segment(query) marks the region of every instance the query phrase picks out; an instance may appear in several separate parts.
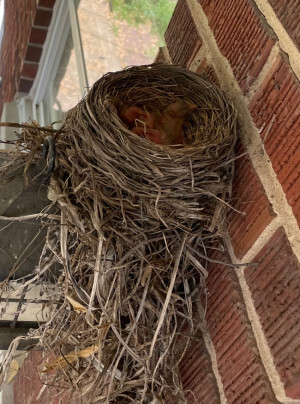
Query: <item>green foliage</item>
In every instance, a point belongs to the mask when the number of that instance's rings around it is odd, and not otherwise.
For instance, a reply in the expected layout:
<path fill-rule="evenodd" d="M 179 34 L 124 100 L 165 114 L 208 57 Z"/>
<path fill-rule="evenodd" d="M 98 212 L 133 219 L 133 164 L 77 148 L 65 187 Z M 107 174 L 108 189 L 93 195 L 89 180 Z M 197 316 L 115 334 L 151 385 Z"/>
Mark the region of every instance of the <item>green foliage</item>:
<path fill-rule="evenodd" d="M 152 31 L 161 38 L 162 38 L 167 27 L 176 4 L 176 1 L 172 0 L 110 0 L 113 12 L 115 13 L 117 18 L 122 19 L 135 26 L 142 24 L 149 21 L 152 23 Z"/>
<path fill-rule="evenodd" d="M 143 55 L 150 58 L 154 58 L 157 52 L 157 46 L 155 45 L 151 46 L 150 46 L 143 51 Z"/>

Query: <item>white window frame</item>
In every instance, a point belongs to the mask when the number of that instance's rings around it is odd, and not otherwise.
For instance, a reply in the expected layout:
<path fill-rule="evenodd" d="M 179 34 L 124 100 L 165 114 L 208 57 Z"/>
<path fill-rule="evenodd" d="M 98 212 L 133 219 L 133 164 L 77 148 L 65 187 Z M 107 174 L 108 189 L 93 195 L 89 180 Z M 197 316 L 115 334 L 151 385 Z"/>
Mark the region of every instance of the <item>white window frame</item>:
<path fill-rule="evenodd" d="M 55 103 L 59 106 L 53 95 L 53 85 L 60 63 L 68 36 L 71 28 L 73 42 L 75 51 L 76 61 L 80 91 L 82 97 L 89 87 L 85 60 L 76 6 L 77 0 L 70 0 L 66 1 L 60 0 L 56 0 L 53 11 L 53 15 L 44 46 L 37 74 L 28 96 L 16 99 L 16 104 L 18 108 L 19 122 L 24 122 L 28 121 L 29 117 L 37 121 L 42 126 L 49 124 L 62 118 L 62 111 L 56 111 L 52 108 Z M 50 108 L 50 114 L 51 122 L 46 118 L 46 108 Z"/>

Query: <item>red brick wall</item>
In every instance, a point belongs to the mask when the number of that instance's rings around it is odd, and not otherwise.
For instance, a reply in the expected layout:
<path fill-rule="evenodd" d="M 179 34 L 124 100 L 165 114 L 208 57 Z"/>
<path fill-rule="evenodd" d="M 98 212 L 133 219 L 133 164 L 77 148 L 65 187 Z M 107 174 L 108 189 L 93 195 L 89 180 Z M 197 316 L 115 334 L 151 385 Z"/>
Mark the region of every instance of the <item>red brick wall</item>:
<path fill-rule="evenodd" d="M 14 388 L 14 404 L 76 404 L 69 401 L 68 394 L 63 393 L 60 388 L 57 394 L 52 385 L 52 389 L 44 388 L 44 386 L 41 382 L 37 369 L 39 365 L 43 362 L 42 351 L 29 351 L 25 360 L 14 381 L 13 390 Z"/>
<path fill-rule="evenodd" d="M 195 340 L 191 345 L 185 354 L 185 359 L 181 361 L 179 369 L 181 377 L 182 384 L 186 394 L 185 393 L 187 399 L 190 404 L 218 404 L 220 401 L 220 397 L 215 379 L 213 374 L 210 357 L 204 342 L 200 335 L 198 335 L 199 340 Z M 202 366 L 198 366 L 200 362 Z"/>
<path fill-rule="evenodd" d="M 1 49 L 1 56 L 0 75 L 2 79 L 0 90 L 0 116 L 5 102 L 11 102 L 17 93 L 28 93 L 32 86 L 38 67 L 43 45 L 46 38 L 47 30 L 52 18 L 52 11 L 55 0 L 10 0 L 5 2 L 4 33 Z"/>
<path fill-rule="evenodd" d="M 284 54 L 279 54 L 258 91 L 254 95 L 250 104 L 250 111 L 256 126 L 259 128 L 265 125 L 260 135 L 264 141 L 264 147 L 272 163 L 272 165 L 287 197 L 288 202 L 292 207 L 299 224 L 300 224 L 300 161 L 299 157 L 300 153 L 300 144 L 299 140 L 300 128 L 300 90 L 299 81 L 294 75 Z"/>
<path fill-rule="evenodd" d="M 42 362 L 41 351 L 30 351 L 21 368 L 18 373 L 16 378 L 14 382 L 14 404 L 47 404 L 51 402 L 50 398 L 48 397 L 46 390 L 39 398 L 40 391 L 43 387 L 38 376 L 37 369 L 38 365 Z"/>
<path fill-rule="evenodd" d="M 269 0 L 269 2 L 272 6 L 277 16 L 284 27 L 295 43 L 300 50 L 300 28 L 299 30 L 300 22 L 300 4 L 298 0 Z"/>
<path fill-rule="evenodd" d="M 277 403 L 300 398 L 300 313 L 299 309 L 300 295 L 300 105 L 300 56 L 296 49 L 300 49 L 299 10 L 299 1 L 271 0 L 267 3 L 255 0 L 179 0 L 165 36 L 166 49 L 159 54 L 159 59 L 168 54 L 172 63 L 181 64 L 195 71 L 205 74 L 231 97 L 239 113 L 241 135 L 236 150 L 237 155 L 247 153 L 236 161 L 236 173 L 233 185 L 232 206 L 244 214 L 231 210 L 228 214 L 228 234 L 226 245 L 228 252 L 217 259 L 237 264 L 250 263 L 255 265 L 241 266 L 237 269 L 223 265 L 211 265 L 207 281 L 208 307 L 206 318 L 207 335 L 212 347 L 211 358 L 200 342 L 189 350 L 181 363 L 182 382 L 190 391 L 186 396 L 188 404 L 218 402 L 232 404 Z M 268 15 L 263 15 L 262 3 L 266 3 L 269 8 Z M 213 371 L 210 363 L 215 364 L 217 370 Z"/>

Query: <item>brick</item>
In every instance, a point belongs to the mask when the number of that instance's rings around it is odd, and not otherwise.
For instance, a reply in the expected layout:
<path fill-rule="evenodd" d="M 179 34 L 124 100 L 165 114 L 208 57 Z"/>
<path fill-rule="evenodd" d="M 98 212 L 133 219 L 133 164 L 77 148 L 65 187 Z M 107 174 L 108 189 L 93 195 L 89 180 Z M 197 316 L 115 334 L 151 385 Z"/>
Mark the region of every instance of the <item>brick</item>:
<path fill-rule="evenodd" d="M 43 7 L 52 9 L 54 6 L 56 0 L 38 0 L 38 5 L 39 7 Z"/>
<path fill-rule="evenodd" d="M 204 343 L 202 335 L 198 335 L 199 339 L 192 342 L 179 365 L 179 369 L 181 377 L 181 381 L 184 389 L 186 392 L 186 399 L 189 404 L 216 404 L 220 403 L 220 398 L 211 364 L 211 360 Z"/>
<path fill-rule="evenodd" d="M 38 7 L 36 13 L 34 21 L 34 26 L 48 27 L 50 25 L 52 17 L 52 10 L 48 10 L 41 8 Z"/>
<path fill-rule="evenodd" d="M 28 46 L 25 58 L 25 61 L 30 62 L 39 62 L 42 52 L 42 46 L 33 45 L 29 44 L 29 46 Z"/>
<path fill-rule="evenodd" d="M 254 169 L 249 157 L 247 155 L 236 160 L 235 175 L 233 182 L 232 197 L 231 205 L 236 209 L 244 214 L 231 210 L 227 213 L 228 228 L 235 254 L 239 258 L 243 257 L 267 226 L 273 219 L 275 215 L 266 195 L 262 184 Z M 236 153 L 238 155 L 243 153 L 242 145 L 238 142 Z"/>
<path fill-rule="evenodd" d="M 173 64 L 179 64 L 188 67 L 194 58 L 201 46 L 202 42 L 188 7 L 186 0 L 179 0 L 176 6 L 170 22 L 165 34 L 165 41 Z"/>
<path fill-rule="evenodd" d="M 42 393 L 41 397 L 37 400 L 37 398 L 43 385 L 40 380 L 37 369 L 42 360 L 41 351 L 30 351 L 27 356 L 18 374 L 14 383 L 14 404 L 52 404 L 52 398 L 49 394 L 49 392 L 47 389 Z"/>
<path fill-rule="evenodd" d="M 0 91 L 1 95 L 0 114 L 2 111 L 3 103 L 12 101 L 16 93 L 19 84 L 23 62 L 27 50 L 27 46 L 32 24 L 32 19 L 35 13 L 36 5 L 36 0 L 27 0 L 26 2 L 22 0 L 15 0 L 13 1 L 6 1 L 5 8 L 4 22 L 5 28 L 1 48 L 1 59 L 2 63 L 1 74 L 3 81 Z"/>
<path fill-rule="evenodd" d="M 298 222 L 300 225 L 300 140 L 299 136 L 300 130 L 300 84 L 294 76 L 290 68 L 288 63 L 283 56 L 279 55 L 273 65 L 261 86 L 252 99 L 249 106 L 250 111 L 256 126 L 261 129 L 261 136 L 264 141 L 264 145 L 278 179 L 286 195 L 288 202 L 291 206 Z"/>
<path fill-rule="evenodd" d="M 48 30 L 41 28 L 33 27 L 30 34 L 29 43 L 35 44 L 38 45 L 43 45 L 46 39 Z"/>
<path fill-rule="evenodd" d="M 207 280 L 208 296 L 207 313 L 206 317 L 207 325 L 216 353 L 219 371 L 223 384 L 225 394 L 228 403 L 232 404 L 239 403 L 255 404 L 262 403 L 277 403 L 263 366 L 261 362 L 253 333 L 247 315 L 243 298 L 240 289 L 237 277 L 234 269 L 228 266 L 219 264 L 210 264 L 209 273 Z M 225 254 L 223 257 L 214 256 L 212 257 L 229 263 L 229 257 Z"/>
<path fill-rule="evenodd" d="M 27 404 L 41 404 L 36 399 L 42 387 L 37 371 L 37 359 L 38 359 L 37 355 L 41 356 L 40 352 L 30 351 L 23 365 L 24 375 L 25 375 L 26 383 L 24 394 Z"/>
<path fill-rule="evenodd" d="M 196 72 L 205 76 L 215 84 L 220 87 L 220 83 L 216 73 L 213 67 L 213 66 L 208 63 L 206 57 L 200 64 Z"/>
<path fill-rule="evenodd" d="M 286 390 L 287 396 L 291 398 L 295 399 L 299 398 L 300 394 L 300 382 L 299 380 L 289 386 Z"/>
<path fill-rule="evenodd" d="M 269 2 L 273 8 L 277 16 L 284 27 L 299 49 L 300 49 L 300 28 L 299 30 L 300 22 L 300 4 L 298 0 L 269 0 Z"/>
<path fill-rule="evenodd" d="M 22 367 L 18 372 L 18 373 L 15 379 L 14 380 L 13 386 L 14 398 L 14 404 L 23 404 L 26 402 L 25 399 L 24 395 L 25 385 L 24 375 L 22 369 Z"/>
<path fill-rule="evenodd" d="M 247 0 L 240 0 L 237 7 L 236 0 L 198 0 L 207 16 L 209 24 L 213 32 L 217 43 L 222 53 L 228 60 L 232 68 L 234 74 L 244 94 L 246 94 L 263 67 L 275 42 L 275 36 L 269 29 L 264 19 L 253 6 L 251 2 Z"/>
<path fill-rule="evenodd" d="M 21 78 L 19 85 L 18 90 L 20 93 L 26 93 L 28 94 L 33 84 L 33 80 L 24 78 Z"/>
<path fill-rule="evenodd" d="M 33 80 L 35 79 L 38 69 L 39 65 L 38 63 L 27 63 L 25 62 L 23 66 L 22 73 L 21 73 L 23 78 L 27 78 Z"/>
<path fill-rule="evenodd" d="M 261 324 L 273 356 L 279 374 L 284 385 L 287 396 L 300 399 L 300 314 L 299 310 L 300 292 L 300 265 L 292 251 L 283 228 L 279 228 L 276 232 L 253 260 L 255 262 L 259 262 L 259 265 L 246 268 L 245 273 L 246 280 L 252 294 L 256 310 L 260 318 Z"/>
<path fill-rule="evenodd" d="M 41 351 L 30 351 L 27 356 L 15 379 L 13 388 L 14 390 L 14 404 L 63 404 L 72 404 L 81 400 L 79 399 L 74 399 L 70 398 L 70 393 L 68 390 L 62 393 L 61 389 L 57 389 L 53 386 L 49 386 L 44 390 L 39 399 L 37 398 L 43 385 L 40 380 L 37 368 L 43 360 Z"/>

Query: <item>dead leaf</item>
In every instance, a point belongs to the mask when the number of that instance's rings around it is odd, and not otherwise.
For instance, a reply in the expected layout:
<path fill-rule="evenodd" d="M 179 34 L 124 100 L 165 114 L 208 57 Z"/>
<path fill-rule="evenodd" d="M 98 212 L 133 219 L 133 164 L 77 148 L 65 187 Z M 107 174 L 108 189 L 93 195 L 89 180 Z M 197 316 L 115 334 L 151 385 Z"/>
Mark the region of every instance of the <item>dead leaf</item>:
<path fill-rule="evenodd" d="M 152 268 L 152 266 L 151 265 L 147 265 L 144 270 L 143 277 L 142 275 L 141 281 L 141 285 L 144 287 L 148 278 L 151 276 Z"/>
<path fill-rule="evenodd" d="M 84 312 L 85 313 L 87 312 L 87 308 L 83 306 L 83 305 L 79 303 L 74 299 L 71 297 L 67 295 L 66 297 L 67 299 L 70 303 L 75 311 L 75 312 L 79 314 Z"/>
<path fill-rule="evenodd" d="M 13 359 L 11 362 L 9 372 L 7 378 L 6 383 L 9 383 L 14 379 L 18 372 L 19 368 L 19 362 L 18 364 L 17 360 Z"/>
<path fill-rule="evenodd" d="M 44 369 L 41 371 L 44 373 L 49 373 L 49 372 L 54 370 L 58 370 L 67 366 L 75 361 L 79 358 L 87 358 L 93 355 L 98 352 L 98 347 L 95 345 L 89 347 L 79 351 L 73 351 L 68 354 L 59 357 L 53 362 L 48 362 L 44 363 Z"/>

